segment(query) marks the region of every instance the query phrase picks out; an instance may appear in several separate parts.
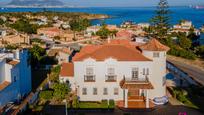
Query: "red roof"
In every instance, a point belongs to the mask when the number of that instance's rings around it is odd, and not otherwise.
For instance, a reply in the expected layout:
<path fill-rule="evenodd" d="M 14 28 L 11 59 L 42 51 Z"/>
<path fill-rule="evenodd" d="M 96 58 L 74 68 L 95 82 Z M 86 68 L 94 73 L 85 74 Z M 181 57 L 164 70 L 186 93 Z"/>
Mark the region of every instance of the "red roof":
<path fill-rule="evenodd" d="M 74 75 L 74 67 L 73 63 L 63 63 L 61 67 L 61 69 L 60 76 L 63 77 L 73 77 Z"/>
<path fill-rule="evenodd" d="M 117 40 L 119 41 L 115 41 L 108 43 L 107 43 L 103 45 L 91 45 L 83 47 L 82 50 L 73 57 L 73 61 L 83 61 L 84 59 L 91 58 L 95 59 L 97 61 L 103 61 L 108 58 L 113 58 L 119 61 L 151 61 L 151 60 L 142 55 L 140 51 L 138 51 L 134 45 L 130 45 L 132 44 L 126 40 Z"/>
<path fill-rule="evenodd" d="M 139 46 L 139 48 L 143 50 L 154 51 L 168 51 L 170 48 L 162 44 L 157 40 L 154 38 L 152 39 L 147 43 L 143 45 Z"/>
<path fill-rule="evenodd" d="M 133 34 L 126 30 L 122 30 L 116 33 L 116 37 L 123 37 L 128 38 L 132 38 Z"/>

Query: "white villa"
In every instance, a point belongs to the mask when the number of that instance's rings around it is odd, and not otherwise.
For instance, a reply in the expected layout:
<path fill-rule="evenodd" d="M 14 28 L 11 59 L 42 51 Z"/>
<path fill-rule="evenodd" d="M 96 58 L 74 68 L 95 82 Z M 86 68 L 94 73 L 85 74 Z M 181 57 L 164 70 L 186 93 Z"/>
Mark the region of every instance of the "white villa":
<path fill-rule="evenodd" d="M 166 52 L 170 49 L 162 44 L 155 39 L 151 39 L 145 44 L 138 46 L 134 45 L 127 40 L 113 40 L 106 43 L 102 45 L 89 45 L 82 48 L 80 52 L 76 54 L 73 58 L 72 63 L 63 63 L 61 68 L 61 72 L 59 78 L 61 82 L 69 82 L 73 91 L 79 96 L 80 101 L 100 101 L 105 99 L 109 100 L 112 99 L 116 102 L 118 107 L 125 108 L 151 108 L 155 105 L 152 102 L 154 98 L 166 96 L 166 87 L 165 83 L 166 67 Z"/>
<path fill-rule="evenodd" d="M 195 28 L 194 27 L 191 21 L 184 20 L 182 21 L 180 22 L 182 23 L 174 25 L 173 28 L 172 32 L 177 32 L 175 33 L 182 32 L 187 34 L 185 35 L 189 35 L 191 28 Z M 198 29 L 194 29 L 194 33 L 197 35 L 200 35 L 200 31 Z"/>
<path fill-rule="evenodd" d="M 0 108 L 7 104 L 7 103 L 12 102 L 18 101 L 20 99 L 24 96 L 28 94 L 31 90 L 31 67 L 29 63 L 29 57 L 28 50 L 24 49 L 20 50 L 17 50 L 12 52 L 8 52 L 2 51 L 0 53 Z"/>

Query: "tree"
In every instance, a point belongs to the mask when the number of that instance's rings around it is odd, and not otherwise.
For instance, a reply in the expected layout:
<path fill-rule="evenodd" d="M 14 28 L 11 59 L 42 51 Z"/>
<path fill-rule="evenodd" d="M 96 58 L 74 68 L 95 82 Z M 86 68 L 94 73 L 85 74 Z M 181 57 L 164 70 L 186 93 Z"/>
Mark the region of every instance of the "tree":
<path fill-rule="evenodd" d="M 100 36 L 103 40 L 104 39 L 108 38 L 108 36 L 112 33 L 105 27 L 107 26 L 103 25 L 100 30 L 96 32 L 96 35 Z"/>
<path fill-rule="evenodd" d="M 188 50 L 191 46 L 192 45 L 192 41 L 186 37 L 184 36 L 180 36 L 179 39 L 179 45 L 183 48 Z"/>
<path fill-rule="evenodd" d="M 54 83 L 52 87 L 54 91 L 53 95 L 55 99 L 60 100 L 64 99 L 66 94 L 68 94 L 69 93 L 71 89 L 70 89 L 69 85 L 68 85 L 64 83 Z"/>
<path fill-rule="evenodd" d="M 38 26 L 33 24 L 30 24 L 29 21 L 28 21 L 24 19 L 21 19 L 19 20 L 15 23 L 10 25 L 10 27 L 15 29 L 16 30 L 20 32 L 23 32 L 29 34 L 36 34 L 37 32 L 37 30 Z"/>
<path fill-rule="evenodd" d="M 44 49 L 37 45 L 35 45 L 29 50 L 31 54 L 31 64 L 33 65 L 38 64 L 41 59 L 42 59 L 45 54 L 45 49 Z"/>
<path fill-rule="evenodd" d="M 74 39 L 76 39 L 76 33 L 75 35 L 76 31 L 79 32 L 86 30 L 87 27 L 91 25 L 89 20 L 87 19 L 82 19 L 78 17 L 74 17 L 69 23 L 72 31 L 74 32 Z"/>
<path fill-rule="evenodd" d="M 156 14 L 151 20 L 150 20 L 153 26 L 152 27 L 153 36 L 156 36 L 160 38 L 161 40 L 161 38 L 165 38 L 167 34 L 167 32 L 169 28 L 169 22 L 170 18 L 169 16 L 170 12 L 168 8 L 169 8 L 167 0 L 160 0 L 160 2 L 158 4 L 156 12 L 155 10 Z"/>

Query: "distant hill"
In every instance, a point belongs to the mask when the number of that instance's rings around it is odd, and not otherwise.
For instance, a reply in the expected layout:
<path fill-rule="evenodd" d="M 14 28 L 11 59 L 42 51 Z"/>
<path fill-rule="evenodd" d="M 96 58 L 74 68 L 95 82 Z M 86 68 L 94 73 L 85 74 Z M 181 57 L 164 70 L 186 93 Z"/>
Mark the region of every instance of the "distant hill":
<path fill-rule="evenodd" d="M 58 0 L 12 0 L 11 2 L 6 5 L 15 6 L 63 6 L 64 4 L 64 3 Z"/>

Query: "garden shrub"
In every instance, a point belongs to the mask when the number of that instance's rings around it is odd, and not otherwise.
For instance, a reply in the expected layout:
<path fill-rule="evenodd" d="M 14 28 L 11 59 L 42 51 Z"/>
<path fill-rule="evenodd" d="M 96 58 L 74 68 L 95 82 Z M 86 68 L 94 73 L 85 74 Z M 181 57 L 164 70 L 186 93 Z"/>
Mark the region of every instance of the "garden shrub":
<path fill-rule="evenodd" d="M 47 91 L 41 91 L 39 95 L 40 99 L 49 100 L 51 100 L 53 96 L 53 91 L 49 90 L 45 90 Z"/>
<path fill-rule="evenodd" d="M 109 100 L 109 108 L 113 109 L 114 107 L 115 109 L 115 101 L 113 100 Z"/>
<path fill-rule="evenodd" d="M 72 107 L 75 108 L 79 108 L 79 101 L 77 96 L 74 96 L 72 103 Z"/>
<path fill-rule="evenodd" d="M 101 108 L 108 108 L 108 100 L 102 100 L 101 103 Z"/>

